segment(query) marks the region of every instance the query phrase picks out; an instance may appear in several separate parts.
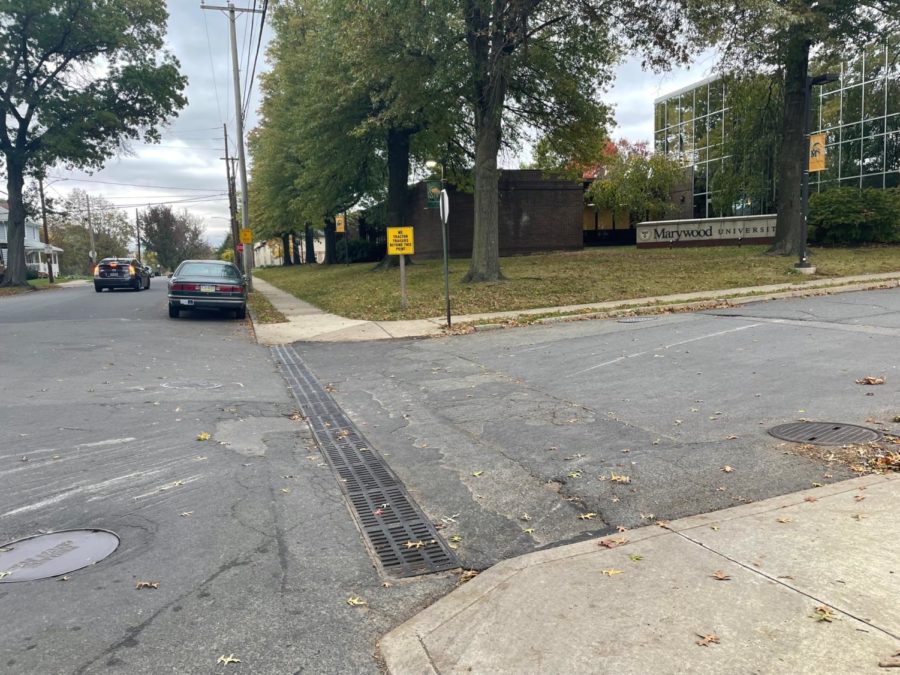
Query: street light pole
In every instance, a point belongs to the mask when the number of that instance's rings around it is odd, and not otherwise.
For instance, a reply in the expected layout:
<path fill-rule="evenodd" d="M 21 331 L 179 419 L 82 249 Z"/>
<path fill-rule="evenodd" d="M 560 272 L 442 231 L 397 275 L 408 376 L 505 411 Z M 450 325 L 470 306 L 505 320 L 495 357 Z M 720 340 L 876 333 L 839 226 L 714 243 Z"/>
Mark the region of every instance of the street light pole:
<path fill-rule="evenodd" d="M 807 76 L 804 92 L 804 124 L 805 154 L 803 164 L 801 192 L 802 230 L 800 234 L 799 251 L 799 259 L 794 269 L 804 274 L 813 274 L 816 270 L 808 261 L 807 239 L 808 234 L 809 196 L 809 167 L 810 161 L 809 150 L 811 130 L 811 110 L 812 88 L 840 80 L 839 74 L 828 73 L 813 77 Z"/>

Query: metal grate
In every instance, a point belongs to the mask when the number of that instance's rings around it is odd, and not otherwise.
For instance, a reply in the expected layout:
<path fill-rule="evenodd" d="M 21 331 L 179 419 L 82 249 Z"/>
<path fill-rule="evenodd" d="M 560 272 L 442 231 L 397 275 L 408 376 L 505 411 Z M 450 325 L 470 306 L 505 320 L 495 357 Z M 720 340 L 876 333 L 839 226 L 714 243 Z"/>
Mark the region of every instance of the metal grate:
<path fill-rule="evenodd" d="M 306 366 L 291 346 L 276 346 L 272 350 L 277 362 L 310 426 L 316 441 L 335 475 L 370 551 L 386 574 L 399 577 L 408 577 L 455 568 L 460 564 L 377 450 L 372 447 Z"/>
<path fill-rule="evenodd" d="M 780 425 L 769 429 L 768 434 L 780 439 L 794 442 L 821 445 L 837 445 L 866 443 L 878 440 L 881 436 L 880 432 L 873 429 L 851 424 L 828 422 L 797 422 Z"/>
<path fill-rule="evenodd" d="M 649 321 L 654 320 L 658 318 L 657 316 L 630 316 L 626 317 L 618 318 L 617 322 L 622 323 L 640 323 Z"/>

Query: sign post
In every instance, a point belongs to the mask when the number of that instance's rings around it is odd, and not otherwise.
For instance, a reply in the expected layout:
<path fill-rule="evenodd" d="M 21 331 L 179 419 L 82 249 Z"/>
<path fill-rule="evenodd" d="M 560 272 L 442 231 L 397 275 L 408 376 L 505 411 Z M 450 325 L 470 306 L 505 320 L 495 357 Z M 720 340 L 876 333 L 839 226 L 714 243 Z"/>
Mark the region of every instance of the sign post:
<path fill-rule="evenodd" d="M 449 214 L 449 197 L 446 189 L 441 189 L 439 200 L 440 216 L 442 227 L 443 255 L 445 300 L 447 321 L 447 328 L 451 328 L 451 311 L 449 289 L 449 264 L 448 257 L 449 253 L 448 234 L 448 229 L 447 225 Z"/>
<path fill-rule="evenodd" d="M 412 227 L 387 227 L 388 255 L 399 255 L 400 269 L 401 293 L 401 308 L 406 309 L 407 305 L 406 287 L 405 256 L 414 254 L 414 236 Z"/>

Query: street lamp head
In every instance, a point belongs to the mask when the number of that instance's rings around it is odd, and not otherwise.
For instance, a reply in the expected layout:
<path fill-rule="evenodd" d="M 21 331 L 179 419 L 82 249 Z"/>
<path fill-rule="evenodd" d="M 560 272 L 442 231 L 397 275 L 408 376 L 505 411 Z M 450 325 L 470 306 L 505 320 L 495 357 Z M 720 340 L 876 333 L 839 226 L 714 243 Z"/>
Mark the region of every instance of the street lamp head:
<path fill-rule="evenodd" d="M 840 79 L 840 75 L 836 73 L 826 73 L 813 77 L 811 81 L 811 85 L 815 86 L 819 86 L 839 81 Z"/>

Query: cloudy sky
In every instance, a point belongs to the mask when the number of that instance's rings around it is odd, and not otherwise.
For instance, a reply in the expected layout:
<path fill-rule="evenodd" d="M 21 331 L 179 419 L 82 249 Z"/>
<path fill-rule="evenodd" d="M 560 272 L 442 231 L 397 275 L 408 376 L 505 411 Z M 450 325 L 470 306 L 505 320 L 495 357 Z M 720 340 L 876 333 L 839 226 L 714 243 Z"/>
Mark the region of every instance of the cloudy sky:
<path fill-rule="evenodd" d="M 176 56 L 189 80 L 187 93 L 188 105 L 164 132 L 159 145 L 133 145 L 131 155 L 110 159 L 103 170 L 89 174 L 61 169 L 53 170 L 45 185 L 50 196 L 60 197 L 76 187 L 106 199 L 133 216 L 135 209 L 166 202 L 176 209 L 185 208 L 202 219 L 211 245 L 219 245 L 229 228 L 224 155 L 223 124 L 227 124 L 231 153 L 235 154 L 234 104 L 227 14 L 217 11 L 200 9 L 200 0 L 167 0 L 170 16 L 168 32 L 169 48 Z M 617 70 L 617 80 L 605 100 L 615 105 L 618 126 L 613 132 L 614 138 L 626 138 L 633 141 L 651 140 L 653 131 L 653 99 L 707 76 L 714 64 L 712 56 L 704 56 L 691 67 L 664 74 L 643 73 L 637 61 L 626 62 Z M 247 13 L 238 15 L 237 33 L 244 90 L 252 67 L 258 37 L 259 16 Z M 245 125 L 248 131 L 257 123 L 258 76 L 252 87 Z M 265 69 L 264 51 L 269 32 L 264 30 L 262 48 L 256 70 Z M 519 165 L 516 158 L 506 158 L 503 163 L 512 167 Z M 253 0 L 238 0 L 236 6 L 251 7 Z M 227 4 L 227 0 L 207 0 L 207 4 Z M 253 19 L 251 43 L 251 15 Z"/>

